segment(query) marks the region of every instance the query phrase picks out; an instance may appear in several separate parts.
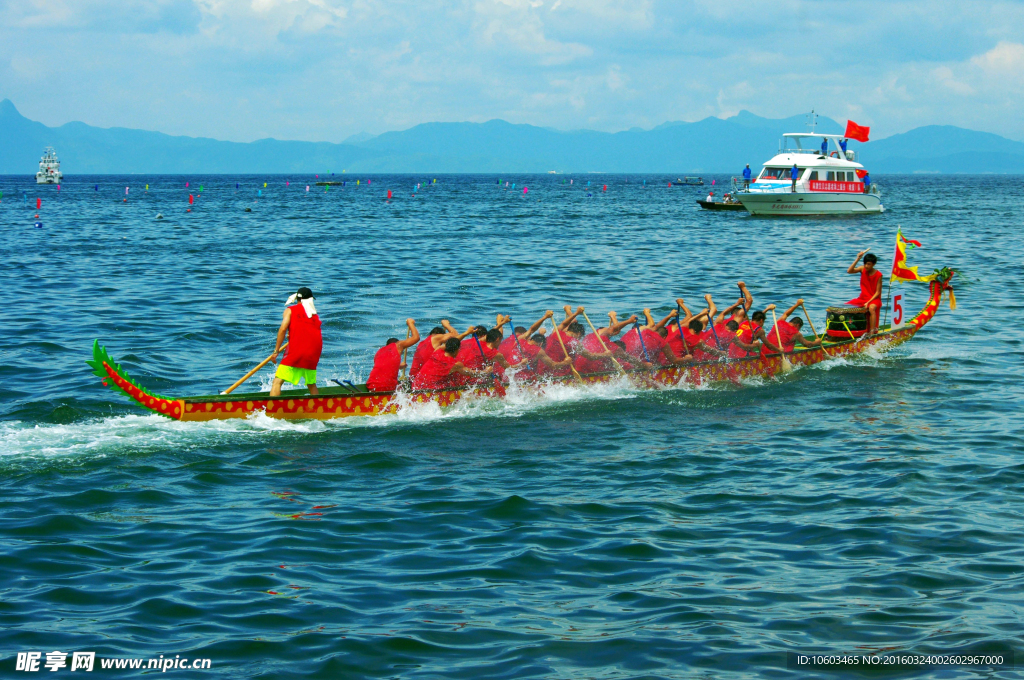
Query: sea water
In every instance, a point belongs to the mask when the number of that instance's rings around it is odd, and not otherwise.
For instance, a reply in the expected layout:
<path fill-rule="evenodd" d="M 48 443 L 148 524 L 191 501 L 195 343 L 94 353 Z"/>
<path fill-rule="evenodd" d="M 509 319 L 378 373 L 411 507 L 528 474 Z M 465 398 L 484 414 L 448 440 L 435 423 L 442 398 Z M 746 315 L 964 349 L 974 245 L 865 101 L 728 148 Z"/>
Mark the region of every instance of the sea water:
<path fill-rule="evenodd" d="M 887 211 L 878 217 L 773 219 L 697 209 L 709 187 L 668 187 L 674 177 L 602 175 L 608 191 L 587 193 L 587 177 L 493 176 L 367 176 L 324 191 L 311 176 L 68 176 L 59 192 L 25 177 L 0 177 L 5 199 L 0 205 L 0 283 L 4 292 L 0 402 L 0 669 L 13 673 L 18 652 L 94 651 L 98 658 L 206 658 L 216 676 L 270 678 L 564 678 L 805 677 L 787 666 L 787 652 L 850 654 L 1019 648 L 1022 604 L 1022 354 L 1017 319 L 1022 308 L 1019 177 L 878 177 Z M 464 402 L 446 410 L 428 404 L 380 418 L 287 422 L 256 415 L 246 420 L 181 424 L 145 412 L 103 386 L 85 364 L 97 338 L 141 386 L 172 397 L 218 393 L 270 353 L 286 298 L 301 285 L 314 289 L 325 341 L 319 379 L 365 380 L 375 351 L 412 316 L 424 334 L 444 317 L 460 329 L 508 313 L 521 326 L 563 305 L 585 305 L 593 322 L 650 308 L 659 319 L 682 297 L 696 310 L 707 292 L 724 308 L 745 280 L 759 308 L 774 302 L 781 312 L 802 296 L 820 331 L 825 308 L 858 296 L 858 278 L 845 273 L 858 251 L 870 247 L 888 271 L 897 226 L 924 245 L 908 255 L 924 274 L 944 265 L 958 269 L 956 313 L 947 304 L 911 342 L 892 352 L 835 360 L 776 379 L 698 389 L 636 390 L 627 383 Z M 926 286 L 905 284 L 892 289 L 908 317 L 924 306 Z M 991 677 L 980 669 L 915 671 L 919 677 Z M 267 389 L 273 368 L 267 366 L 246 388 Z"/>

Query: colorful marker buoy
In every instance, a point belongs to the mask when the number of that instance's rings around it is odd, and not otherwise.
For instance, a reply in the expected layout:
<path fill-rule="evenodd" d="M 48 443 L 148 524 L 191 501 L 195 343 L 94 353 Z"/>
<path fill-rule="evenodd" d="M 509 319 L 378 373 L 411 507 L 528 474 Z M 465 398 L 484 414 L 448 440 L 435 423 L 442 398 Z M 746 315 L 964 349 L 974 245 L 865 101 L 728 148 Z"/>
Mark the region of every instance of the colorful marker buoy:
<path fill-rule="evenodd" d="M 528 187 L 524 186 L 523 191 L 524 196 L 528 191 Z"/>
<path fill-rule="evenodd" d="M 189 197 L 188 201 L 190 206 L 193 205 L 194 201 L 194 195 L 190 194 Z"/>
<path fill-rule="evenodd" d="M 309 190 L 309 185 L 306 185 L 305 190 L 308 194 Z"/>
<path fill-rule="evenodd" d="M 388 190 L 387 193 L 387 198 L 390 199 L 392 198 L 392 190 Z"/>
<path fill-rule="evenodd" d="M 37 210 L 41 209 L 41 198 L 37 198 L 36 205 Z"/>

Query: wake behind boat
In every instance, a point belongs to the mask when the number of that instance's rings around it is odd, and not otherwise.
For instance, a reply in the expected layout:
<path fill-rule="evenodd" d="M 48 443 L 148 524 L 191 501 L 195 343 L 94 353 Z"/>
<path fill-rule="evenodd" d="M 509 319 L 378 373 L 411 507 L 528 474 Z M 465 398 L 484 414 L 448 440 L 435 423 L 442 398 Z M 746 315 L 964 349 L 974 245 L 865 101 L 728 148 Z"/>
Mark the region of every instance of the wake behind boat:
<path fill-rule="evenodd" d="M 393 391 L 373 392 L 364 385 L 342 385 L 322 388 L 315 396 L 302 389 L 284 391 L 278 396 L 271 396 L 266 392 L 210 395 L 180 398 L 157 395 L 139 386 L 96 340 L 90 366 L 105 385 L 153 412 L 179 421 L 201 421 L 246 418 L 260 411 L 273 418 L 294 420 L 305 419 L 323 420 L 353 416 L 371 416 L 395 413 L 414 404 L 434 403 L 444 408 L 468 397 L 501 398 L 510 384 L 508 379 L 495 379 L 465 387 L 417 390 L 409 390 L 402 386 Z M 903 324 L 884 326 L 876 335 L 847 338 L 831 344 L 779 354 L 746 358 L 701 361 L 690 364 L 617 371 L 604 371 L 524 381 L 519 387 L 542 392 L 552 385 L 578 385 L 582 387 L 626 379 L 638 389 L 661 389 L 684 385 L 701 385 L 759 377 L 772 378 L 786 371 L 790 365 L 810 366 L 832 358 L 863 353 L 870 349 L 884 351 L 910 340 L 935 315 L 945 291 L 953 292 L 950 283 L 953 274 L 944 269 L 945 274 L 930 281 L 930 297 L 924 308 L 912 319 Z"/>

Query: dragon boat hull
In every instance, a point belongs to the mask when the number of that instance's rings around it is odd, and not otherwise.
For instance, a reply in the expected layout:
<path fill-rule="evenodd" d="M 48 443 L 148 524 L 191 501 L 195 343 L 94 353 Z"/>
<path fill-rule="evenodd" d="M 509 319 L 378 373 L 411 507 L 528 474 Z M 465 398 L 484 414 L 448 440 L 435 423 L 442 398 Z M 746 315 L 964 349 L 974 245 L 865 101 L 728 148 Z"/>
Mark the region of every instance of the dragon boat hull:
<path fill-rule="evenodd" d="M 364 386 L 322 388 L 318 396 L 310 396 L 306 390 L 290 390 L 272 398 L 266 392 L 231 395 L 214 395 L 174 399 L 154 394 L 140 387 L 107 354 L 97 341 L 94 345 L 93 360 L 88 362 L 106 386 L 124 394 L 148 410 L 176 420 L 190 422 L 244 418 L 263 411 L 268 417 L 292 420 L 324 420 L 354 416 L 371 416 L 396 413 L 400 408 L 433 402 L 444 408 L 466 398 L 499 398 L 504 396 L 505 386 L 499 383 L 464 388 L 406 392 L 367 392 Z M 656 389 L 730 381 L 734 382 L 755 377 L 772 378 L 783 371 L 782 358 L 777 355 L 724 361 L 713 361 L 648 370 L 635 370 L 627 373 L 628 379 L 639 388 Z M 862 353 L 870 348 L 886 350 L 907 341 L 935 315 L 944 290 L 952 290 L 947 282 L 932 281 L 929 301 L 920 313 L 900 328 L 885 330 L 873 336 L 847 340 L 823 348 L 803 349 L 786 355 L 793 366 L 809 366 L 836 357 Z M 620 373 L 608 372 L 582 375 L 583 386 L 613 382 L 624 378 Z M 578 382 L 574 376 L 561 376 L 538 382 L 523 383 L 524 387 L 541 391 L 553 384 L 569 385 Z"/>

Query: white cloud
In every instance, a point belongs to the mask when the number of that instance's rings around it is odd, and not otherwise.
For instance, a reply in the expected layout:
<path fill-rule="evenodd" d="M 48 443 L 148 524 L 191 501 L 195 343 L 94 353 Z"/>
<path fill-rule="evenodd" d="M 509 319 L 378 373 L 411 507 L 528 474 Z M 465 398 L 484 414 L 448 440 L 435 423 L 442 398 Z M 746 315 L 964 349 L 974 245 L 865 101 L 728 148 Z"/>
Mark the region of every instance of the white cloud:
<path fill-rule="evenodd" d="M 1024 4 L 992 0 L 965 0 L 937 11 L 927 0 L 871 0 L 823 5 L 812 0 L 776 0 L 751 12 L 749 0 L 459 0 L 437 5 L 395 0 L 0 0 L 0 97 L 10 97 L 25 114 L 53 125 L 71 120 L 242 140 L 266 137 L 339 140 L 358 131 L 380 132 L 434 120 L 485 120 L 496 117 L 566 129 L 590 125 L 610 131 L 746 110 L 776 118 L 814 109 L 836 118 L 856 116 L 879 137 L 925 124 L 948 123 L 1024 137 L 1024 120 L 1017 115 L 1024 101 Z M 44 42 L 61 68 L 40 68 L 33 56 Z"/>
<path fill-rule="evenodd" d="M 1018 78 L 1024 70 L 1024 44 L 1002 41 L 992 49 L 971 59 L 971 64 L 989 72 L 1000 75 L 1010 74 Z"/>

